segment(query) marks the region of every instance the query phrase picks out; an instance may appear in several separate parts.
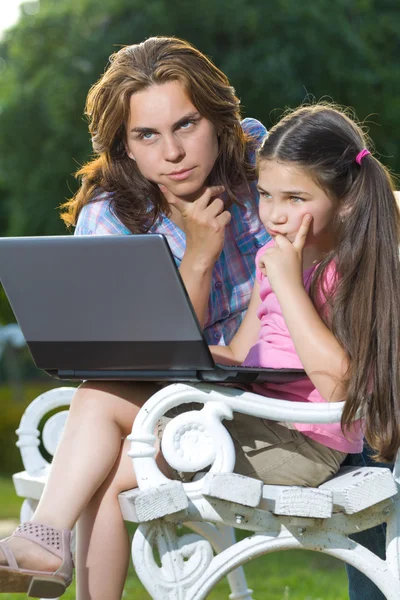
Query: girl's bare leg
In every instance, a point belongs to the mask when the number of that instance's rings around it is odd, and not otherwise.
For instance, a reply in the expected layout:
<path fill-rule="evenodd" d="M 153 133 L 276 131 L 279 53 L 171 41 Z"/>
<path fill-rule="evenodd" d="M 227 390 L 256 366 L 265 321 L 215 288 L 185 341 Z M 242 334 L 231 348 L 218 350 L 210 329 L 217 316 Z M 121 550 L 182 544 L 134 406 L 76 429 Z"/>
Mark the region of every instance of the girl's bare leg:
<path fill-rule="evenodd" d="M 32 520 L 59 529 L 71 529 L 90 500 L 112 471 L 121 454 L 122 439 L 130 433 L 134 419 L 143 403 L 158 390 L 156 385 L 148 383 L 91 382 L 83 384 L 76 393 L 71 406 L 64 433 L 54 458 L 49 478 L 34 516 Z M 9 543 L 20 567 L 53 571 L 58 567 L 61 560 L 28 540 L 13 537 Z M 0 564 L 7 564 L 5 558 L 0 551 Z M 130 481 L 134 483 L 133 476 Z"/>

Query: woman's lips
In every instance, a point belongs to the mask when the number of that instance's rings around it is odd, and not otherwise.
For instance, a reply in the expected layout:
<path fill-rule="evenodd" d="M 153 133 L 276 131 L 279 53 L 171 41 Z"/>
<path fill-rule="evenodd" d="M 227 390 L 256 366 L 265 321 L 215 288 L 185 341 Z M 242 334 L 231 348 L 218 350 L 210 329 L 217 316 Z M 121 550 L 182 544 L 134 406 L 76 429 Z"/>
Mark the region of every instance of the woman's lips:
<path fill-rule="evenodd" d="M 189 177 L 193 171 L 195 169 L 193 168 L 189 169 L 187 169 L 178 171 L 176 172 L 170 173 L 167 177 L 174 180 L 179 180 L 177 181 L 183 180 Z"/>

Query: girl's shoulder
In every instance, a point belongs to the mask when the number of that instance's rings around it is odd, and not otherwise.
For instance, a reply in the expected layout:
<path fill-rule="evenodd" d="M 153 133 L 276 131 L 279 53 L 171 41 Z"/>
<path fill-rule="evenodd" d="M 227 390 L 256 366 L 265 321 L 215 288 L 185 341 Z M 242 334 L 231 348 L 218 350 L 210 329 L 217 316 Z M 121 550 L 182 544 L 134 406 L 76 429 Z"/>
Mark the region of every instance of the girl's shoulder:
<path fill-rule="evenodd" d="M 336 288 L 339 281 L 339 275 L 337 269 L 336 261 L 337 260 L 333 259 L 326 265 L 319 280 L 317 290 L 317 297 L 318 301 L 324 304 L 329 296 L 334 292 Z"/>
<path fill-rule="evenodd" d="M 74 235 L 104 235 L 127 234 L 131 234 L 131 232 L 119 219 L 113 210 L 111 204 L 112 194 L 101 190 L 94 198 L 83 207 L 80 211 L 75 230 Z"/>

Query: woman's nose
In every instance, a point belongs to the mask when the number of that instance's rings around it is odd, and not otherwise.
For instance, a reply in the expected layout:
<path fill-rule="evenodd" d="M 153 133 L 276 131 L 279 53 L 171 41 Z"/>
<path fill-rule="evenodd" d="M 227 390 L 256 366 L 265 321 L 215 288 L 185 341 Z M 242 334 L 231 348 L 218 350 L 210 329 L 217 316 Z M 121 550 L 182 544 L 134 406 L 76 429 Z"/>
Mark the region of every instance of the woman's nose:
<path fill-rule="evenodd" d="M 184 156 L 184 150 L 180 141 L 180 140 L 173 135 L 172 135 L 164 139 L 164 160 L 171 162 L 176 162 Z"/>

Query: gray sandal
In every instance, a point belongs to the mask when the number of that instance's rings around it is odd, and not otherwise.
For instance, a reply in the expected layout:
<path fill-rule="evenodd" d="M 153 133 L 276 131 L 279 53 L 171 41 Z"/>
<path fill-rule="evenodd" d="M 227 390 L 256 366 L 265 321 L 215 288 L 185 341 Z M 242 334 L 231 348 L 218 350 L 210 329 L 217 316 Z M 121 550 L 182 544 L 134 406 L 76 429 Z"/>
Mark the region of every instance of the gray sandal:
<path fill-rule="evenodd" d="M 25 593 L 32 598 L 55 598 L 61 596 L 72 581 L 73 563 L 70 547 L 71 537 L 71 530 L 57 530 L 50 527 L 33 522 L 27 522 L 20 525 L 11 536 L 20 537 L 32 541 L 63 560 L 58 570 L 54 572 L 35 571 L 19 568 L 12 551 L 7 542 L 8 538 L 0 542 L 0 548 L 3 552 L 9 566 L 0 566 L 0 593 Z"/>

